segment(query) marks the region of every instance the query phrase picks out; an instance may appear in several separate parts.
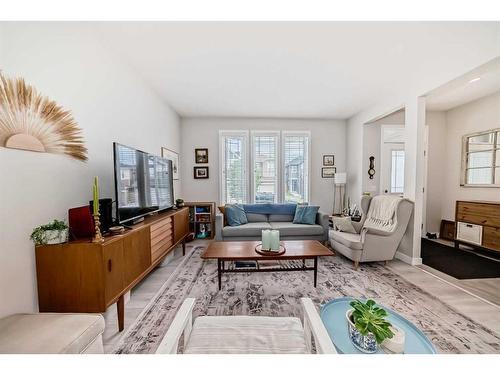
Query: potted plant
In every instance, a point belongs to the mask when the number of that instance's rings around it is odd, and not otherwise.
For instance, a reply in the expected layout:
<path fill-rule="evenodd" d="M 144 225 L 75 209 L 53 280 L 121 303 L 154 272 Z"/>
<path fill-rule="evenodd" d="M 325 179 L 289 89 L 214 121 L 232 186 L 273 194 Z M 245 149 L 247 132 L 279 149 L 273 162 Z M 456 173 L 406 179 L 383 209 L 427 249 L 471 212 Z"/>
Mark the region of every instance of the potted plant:
<path fill-rule="evenodd" d="M 35 227 L 30 237 L 33 242 L 37 245 L 52 244 L 57 244 L 66 242 L 68 237 L 68 226 L 62 221 L 56 219 L 51 223 Z"/>
<path fill-rule="evenodd" d="M 349 336 L 354 346 L 364 353 L 374 353 L 378 351 L 380 345 L 385 339 L 392 338 L 394 335 L 391 329 L 391 323 L 386 320 L 387 312 L 376 305 L 375 301 L 368 299 L 365 303 L 359 300 L 355 300 L 349 303 L 352 308 L 346 312 L 346 316 L 348 327 Z"/>

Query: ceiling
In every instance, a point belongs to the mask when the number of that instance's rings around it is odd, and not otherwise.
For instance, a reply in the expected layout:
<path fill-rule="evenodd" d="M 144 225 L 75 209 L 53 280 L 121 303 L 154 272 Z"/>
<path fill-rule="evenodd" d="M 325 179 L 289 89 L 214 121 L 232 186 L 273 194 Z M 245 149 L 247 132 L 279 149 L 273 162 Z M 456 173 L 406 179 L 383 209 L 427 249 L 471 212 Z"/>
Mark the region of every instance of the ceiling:
<path fill-rule="evenodd" d="M 468 45 L 484 45 L 485 41 L 494 40 L 499 26 L 494 23 L 426 22 L 226 22 L 105 22 L 92 24 L 92 30 L 103 44 L 129 63 L 180 116 L 208 116 L 314 118 L 332 118 L 345 119 L 386 98 L 396 97 L 423 80 L 435 78 L 437 72 L 445 72 L 450 60 L 463 58 Z"/>
<path fill-rule="evenodd" d="M 434 90 L 427 95 L 426 104 L 426 109 L 436 111 L 446 111 L 458 106 L 468 103 L 500 91 L 500 57 L 493 60 L 463 75 Z"/>

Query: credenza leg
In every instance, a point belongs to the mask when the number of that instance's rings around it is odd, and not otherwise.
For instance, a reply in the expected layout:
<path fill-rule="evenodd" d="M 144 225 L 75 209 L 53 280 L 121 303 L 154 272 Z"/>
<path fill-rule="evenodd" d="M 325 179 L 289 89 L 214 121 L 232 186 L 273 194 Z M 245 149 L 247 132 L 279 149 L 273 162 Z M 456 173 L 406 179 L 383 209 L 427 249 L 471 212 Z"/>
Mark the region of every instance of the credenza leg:
<path fill-rule="evenodd" d="M 186 243 L 185 238 L 182 242 L 182 246 L 183 256 L 185 256 Z"/>
<path fill-rule="evenodd" d="M 117 303 L 117 308 L 118 324 L 119 330 L 120 332 L 124 330 L 124 295 L 121 295 L 118 300 Z"/>

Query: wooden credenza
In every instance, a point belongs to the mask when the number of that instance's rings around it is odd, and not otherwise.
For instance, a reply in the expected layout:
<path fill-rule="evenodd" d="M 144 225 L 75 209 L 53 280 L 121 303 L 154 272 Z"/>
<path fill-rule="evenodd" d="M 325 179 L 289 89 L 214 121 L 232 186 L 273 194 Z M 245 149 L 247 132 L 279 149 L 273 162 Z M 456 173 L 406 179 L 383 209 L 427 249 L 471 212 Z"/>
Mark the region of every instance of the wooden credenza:
<path fill-rule="evenodd" d="M 119 330 L 122 331 L 124 327 L 124 295 L 158 265 L 170 251 L 182 243 L 184 256 L 185 250 L 185 239 L 189 230 L 189 212 L 187 208 L 160 213 L 149 217 L 122 234 L 108 237 L 101 243 L 94 243 L 89 240 L 81 240 L 55 245 L 36 246 L 36 262 L 39 308 L 40 312 L 57 312 L 102 313 L 113 303 L 117 303 Z"/>
<path fill-rule="evenodd" d="M 455 246 L 458 247 L 460 243 L 477 246 L 489 250 L 500 252 L 500 202 L 472 201 L 456 201 L 456 215 Z"/>

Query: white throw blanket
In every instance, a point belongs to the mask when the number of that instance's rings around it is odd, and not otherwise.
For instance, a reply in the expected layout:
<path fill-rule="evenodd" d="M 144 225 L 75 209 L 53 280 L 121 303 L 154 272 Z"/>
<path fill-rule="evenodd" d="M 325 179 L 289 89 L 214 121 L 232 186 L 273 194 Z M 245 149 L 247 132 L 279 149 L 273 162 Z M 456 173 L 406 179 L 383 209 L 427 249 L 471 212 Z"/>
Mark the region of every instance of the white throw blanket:
<path fill-rule="evenodd" d="M 366 219 L 363 226 L 363 229 L 374 229 L 387 232 L 391 232 L 394 231 L 397 225 L 397 207 L 402 198 L 390 195 L 380 195 L 372 198 L 368 211 Z"/>

